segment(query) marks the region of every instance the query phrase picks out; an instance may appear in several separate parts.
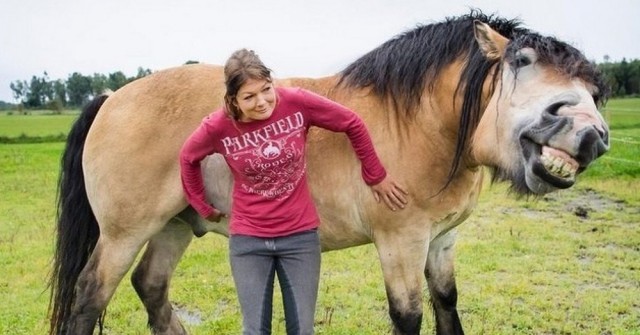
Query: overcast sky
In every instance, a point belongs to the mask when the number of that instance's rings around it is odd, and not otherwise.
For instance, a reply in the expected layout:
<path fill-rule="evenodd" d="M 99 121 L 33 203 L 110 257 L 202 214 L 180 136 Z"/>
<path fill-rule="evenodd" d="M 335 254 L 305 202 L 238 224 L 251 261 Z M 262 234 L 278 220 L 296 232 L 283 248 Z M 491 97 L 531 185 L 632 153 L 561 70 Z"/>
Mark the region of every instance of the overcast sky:
<path fill-rule="evenodd" d="M 416 26 L 440 21 L 447 17 L 467 14 L 472 7 L 507 18 L 520 18 L 526 27 L 545 35 L 552 35 L 581 49 L 588 58 L 602 63 L 606 54 L 613 61 L 640 58 L 640 1 L 636 0 L 475 0 L 256 0 L 115 0 L 101 1 L 79 0 L 0 0 L 0 100 L 15 102 L 8 84 L 17 80 L 28 80 L 35 75 L 41 77 L 46 70 L 50 79 L 66 79 L 73 71 L 88 75 L 122 71 L 128 76 L 135 75 L 138 67 L 156 70 L 180 65 L 190 60 L 221 65 L 233 51 L 242 47 L 255 49 L 276 77 L 302 76 L 315 77 L 334 74 L 356 58 L 396 35 Z"/>

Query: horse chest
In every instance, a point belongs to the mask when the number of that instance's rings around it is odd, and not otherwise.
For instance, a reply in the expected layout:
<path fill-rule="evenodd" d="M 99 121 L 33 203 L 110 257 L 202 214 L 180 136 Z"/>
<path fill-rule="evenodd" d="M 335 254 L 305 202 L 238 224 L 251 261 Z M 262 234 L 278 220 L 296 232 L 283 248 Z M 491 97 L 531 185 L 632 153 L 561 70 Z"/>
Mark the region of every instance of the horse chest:
<path fill-rule="evenodd" d="M 436 239 L 462 223 L 470 216 L 477 204 L 482 185 L 482 174 L 476 174 L 476 178 L 464 192 L 456 191 L 458 192 L 452 192 L 445 196 L 431 207 L 429 218 L 432 223 L 431 232 L 432 239 Z"/>
<path fill-rule="evenodd" d="M 438 219 L 434 220 L 431 230 L 431 240 L 436 239 L 441 236 L 445 234 L 462 223 L 469 217 L 475 206 L 469 206 L 458 211 L 450 212 L 443 216 Z"/>

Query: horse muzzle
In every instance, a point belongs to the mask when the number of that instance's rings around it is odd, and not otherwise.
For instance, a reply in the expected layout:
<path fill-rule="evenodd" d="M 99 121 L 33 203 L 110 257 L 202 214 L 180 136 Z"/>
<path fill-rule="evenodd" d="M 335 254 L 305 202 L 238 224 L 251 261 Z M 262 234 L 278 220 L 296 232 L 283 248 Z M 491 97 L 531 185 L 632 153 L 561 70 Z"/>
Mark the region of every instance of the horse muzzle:
<path fill-rule="evenodd" d="M 582 173 L 590 164 L 609 150 L 609 131 L 607 125 L 600 116 L 598 111 L 574 108 L 565 104 L 560 103 L 549 106 L 542 116 L 540 121 L 525 127 L 520 134 L 520 142 L 523 153 L 525 176 L 527 186 L 533 193 L 540 194 L 548 193 L 557 189 L 565 189 L 574 185 L 578 174 Z"/>

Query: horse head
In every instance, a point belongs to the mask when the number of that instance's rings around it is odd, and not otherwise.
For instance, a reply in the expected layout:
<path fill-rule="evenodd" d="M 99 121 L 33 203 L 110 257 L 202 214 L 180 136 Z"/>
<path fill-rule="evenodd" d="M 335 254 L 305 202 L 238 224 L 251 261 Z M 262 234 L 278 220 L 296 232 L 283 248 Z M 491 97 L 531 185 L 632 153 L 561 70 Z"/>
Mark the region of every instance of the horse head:
<path fill-rule="evenodd" d="M 534 33 L 524 32 L 507 39 L 485 23 L 476 20 L 474 24 L 475 36 L 481 51 L 487 59 L 496 61 L 493 70 L 491 96 L 471 140 L 471 157 L 479 165 L 490 166 L 494 171 L 494 180 L 510 180 L 515 191 L 522 194 L 542 194 L 572 186 L 578 174 L 585 170 L 594 160 L 609 149 L 608 128 L 598 109 L 606 98 L 608 91 L 594 64 L 590 62 L 576 49 L 551 37 L 544 37 Z"/>

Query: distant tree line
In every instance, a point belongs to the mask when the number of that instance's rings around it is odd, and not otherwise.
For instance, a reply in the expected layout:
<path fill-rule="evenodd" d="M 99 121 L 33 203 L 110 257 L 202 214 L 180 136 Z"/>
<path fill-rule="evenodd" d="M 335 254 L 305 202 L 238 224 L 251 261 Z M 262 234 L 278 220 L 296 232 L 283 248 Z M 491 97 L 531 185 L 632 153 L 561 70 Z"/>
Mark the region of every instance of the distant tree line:
<path fill-rule="evenodd" d="M 66 80 L 50 80 L 46 71 L 42 76 L 32 76 L 31 80 L 18 80 L 9 84 L 15 100 L 20 102 L 17 106 L 0 100 L 0 110 L 7 109 L 47 109 L 58 111 L 68 108 L 79 108 L 94 97 L 108 90 L 114 91 L 132 81 L 153 73 L 151 70 L 139 67 L 136 75 L 128 78 L 123 72 L 119 71 L 107 74 L 101 74 L 95 73 L 89 76 L 74 71 Z M 613 97 L 640 96 L 640 60 L 636 59 L 629 61 L 624 59 L 620 62 L 609 62 L 609 56 L 604 56 L 604 63 L 598 64 L 599 69 L 603 72 L 610 87 Z M 199 63 L 191 60 L 184 64 Z"/>
<path fill-rule="evenodd" d="M 629 96 L 640 97 L 640 60 L 637 59 L 629 61 L 623 58 L 622 62 L 614 63 L 608 62 L 608 56 L 605 56 L 605 62 L 597 65 L 606 77 L 607 81 L 611 88 L 612 96 L 615 97 L 622 97 Z"/>
<path fill-rule="evenodd" d="M 151 69 L 146 69 L 139 67 L 136 75 L 132 77 L 127 77 L 123 72 L 119 71 L 107 74 L 94 73 L 93 75 L 85 75 L 75 72 L 68 76 L 66 80 L 61 79 L 55 80 L 50 80 L 46 71 L 42 76 L 33 76 L 29 81 L 25 80 L 18 80 L 10 83 L 10 89 L 12 90 L 13 96 L 19 103 L 17 106 L 13 105 L 14 109 L 47 109 L 58 111 L 69 108 L 78 108 L 82 106 L 94 97 L 103 93 L 109 90 L 114 91 L 120 88 L 130 82 L 148 75 L 152 73 Z M 0 108 L 10 106 L 12 104 L 0 104 Z"/>

